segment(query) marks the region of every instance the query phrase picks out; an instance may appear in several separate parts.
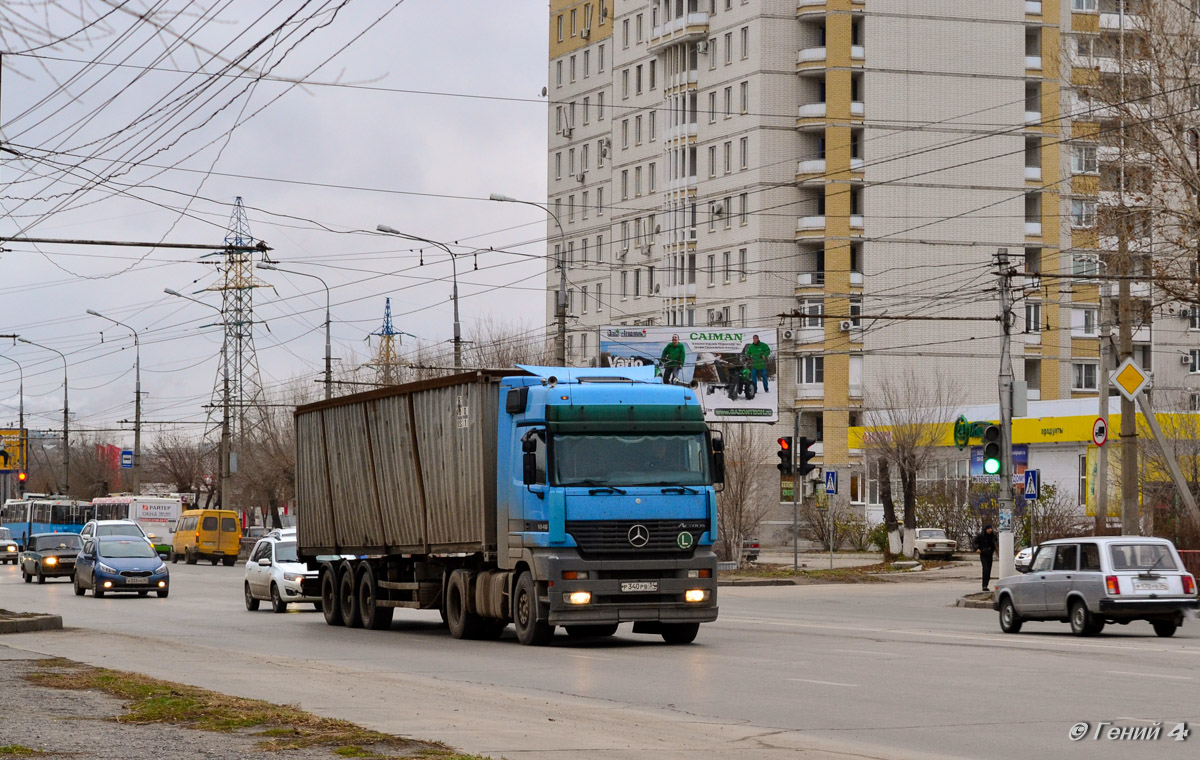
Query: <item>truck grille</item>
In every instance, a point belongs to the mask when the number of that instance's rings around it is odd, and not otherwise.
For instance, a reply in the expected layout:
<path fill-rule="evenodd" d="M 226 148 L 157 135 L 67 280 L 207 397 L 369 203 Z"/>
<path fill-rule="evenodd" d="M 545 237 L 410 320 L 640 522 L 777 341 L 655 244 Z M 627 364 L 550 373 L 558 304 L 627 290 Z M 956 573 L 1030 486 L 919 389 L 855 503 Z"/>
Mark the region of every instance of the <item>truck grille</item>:
<path fill-rule="evenodd" d="M 709 527 L 707 521 L 687 520 L 603 520 L 599 521 L 567 521 L 566 532 L 572 535 L 582 554 L 621 554 L 685 556 L 691 555 L 699 538 Z M 638 545 L 630 540 L 631 535 L 641 543 L 640 535 L 647 536 L 644 545 Z M 681 546 L 680 535 L 684 533 L 690 533 L 690 541 L 685 540 Z M 644 531 L 634 530 L 639 525 Z"/>

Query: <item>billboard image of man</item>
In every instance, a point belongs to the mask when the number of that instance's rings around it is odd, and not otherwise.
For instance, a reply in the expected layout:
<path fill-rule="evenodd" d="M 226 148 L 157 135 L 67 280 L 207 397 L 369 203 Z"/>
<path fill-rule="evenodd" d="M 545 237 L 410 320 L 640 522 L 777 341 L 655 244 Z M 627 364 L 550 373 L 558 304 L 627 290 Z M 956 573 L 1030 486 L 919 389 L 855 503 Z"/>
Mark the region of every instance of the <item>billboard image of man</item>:
<path fill-rule="evenodd" d="M 763 393 L 769 391 L 767 375 L 768 361 L 770 354 L 770 349 L 768 345 L 760 341 L 759 336 L 754 334 L 750 345 L 746 346 L 745 353 L 751 372 L 751 383 L 757 389 L 758 380 L 761 376 Z"/>
<path fill-rule="evenodd" d="M 661 356 L 662 380 L 664 384 L 672 383 L 678 376 L 684 364 L 686 353 L 686 347 L 679 342 L 679 335 L 672 335 L 671 342 L 664 347 Z"/>

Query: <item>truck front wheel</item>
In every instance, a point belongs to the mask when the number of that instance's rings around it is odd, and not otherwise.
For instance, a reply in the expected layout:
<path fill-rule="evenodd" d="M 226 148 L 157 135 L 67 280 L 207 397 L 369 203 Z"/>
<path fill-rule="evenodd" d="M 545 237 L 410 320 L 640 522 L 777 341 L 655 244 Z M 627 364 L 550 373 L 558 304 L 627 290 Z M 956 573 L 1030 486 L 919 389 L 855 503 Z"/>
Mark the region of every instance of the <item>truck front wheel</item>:
<path fill-rule="evenodd" d="M 661 635 L 665 642 L 669 644 L 687 644 L 693 642 L 698 635 L 699 627 L 699 623 L 678 623 L 670 624 L 664 623 L 661 627 Z"/>
<path fill-rule="evenodd" d="M 321 608 L 327 625 L 338 626 L 343 625 L 340 601 L 338 597 L 337 570 L 337 565 L 327 565 L 321 571 Z"/>
<path fill-rule="evenodd" d="M 538 618 L 538 600 L 536 584 L 529 572 L 523 572 L 518 581 L 513 606 L 513 617 L 518 639 L 522 645 L 542 646 L 549 643 L 553 636 L 554 626 Z"/>

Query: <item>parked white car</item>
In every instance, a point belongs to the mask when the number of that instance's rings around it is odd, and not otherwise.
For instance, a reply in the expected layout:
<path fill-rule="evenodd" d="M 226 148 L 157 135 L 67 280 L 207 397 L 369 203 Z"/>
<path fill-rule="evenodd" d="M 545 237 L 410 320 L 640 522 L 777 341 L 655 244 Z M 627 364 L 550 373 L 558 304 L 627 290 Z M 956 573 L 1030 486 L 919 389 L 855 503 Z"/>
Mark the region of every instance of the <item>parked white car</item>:
<path fill-rule="evenodd" d="M 272 531 L 256 543 L 245 565 L 244 596 L 247 610 L 256 612 L 261 601 L 269 601 L 275 613 L 284 613 L 290 603 L 303 602 L 312 603 L 319 610 L 321 606 L 320 598 L 305 596 L 302 590 L 302 583 L 305 578 L 317 578 L 318 572 L 309 570 L 297 557 L 296 529 L 286 529 L 279 531 Z"/>
<path fill-rule="evenodd" d="M 0 563 L 6 563 L 17 564 L 19 553 L 19 548 L 17 542 L 13 540 L 9 529 L 0 527 Z"/>
<path fill-rule="evenodd" d="M 913 551 L 915 559 L 939 557 L 948 559 L 953 556 L 957 548 L 957 542 L 948 538 L 947 534 L 943 529 L 933 528 L 917 528 Z"/>
<path fill-rule="evenodd" d="M 1017 570 L 1022 571 L 1027 570 L 1031 564 L 1033 556 L 1038 546 L 1032 547 L 1026 547 L 1020 550 L 1016 555 L 1014 559 L 1014 565 Z"/>

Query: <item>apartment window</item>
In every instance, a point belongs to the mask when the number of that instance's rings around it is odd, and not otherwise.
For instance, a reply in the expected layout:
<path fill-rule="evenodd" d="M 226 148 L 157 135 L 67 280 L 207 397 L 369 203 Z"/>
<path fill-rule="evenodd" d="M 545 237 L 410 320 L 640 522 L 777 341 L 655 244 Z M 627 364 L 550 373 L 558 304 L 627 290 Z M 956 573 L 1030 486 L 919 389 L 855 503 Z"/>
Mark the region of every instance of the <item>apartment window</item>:
<path fill-rule="evenodd" d="M 557 41 L 562 42 L 564 38 L 564 18 L 561 14 L 557 16 Z"/>
<path fill-rule="evenodd" d="M 634 192 L 635 196 L 641 196 L 642 192 L 642 166 L 637 166 L 634 170 Z"/>
<path fill-rule="evenodd" d="M 724 169 L 724 173 L 730 173 L 732 168 L 731 166 L 732 156 L 732 141 L 726 141 L 723 146 Z"/>
<path fill-rule="evenodd" d="M 1072 146 L 1072 172 L 1075 174 L 1097 174 L 1099 171 L 1097 155 L 1097 146 L 1093 144 L 1077 143 Z"/>
<path fill-rule="evenodd" d="M 745 281 L 747 277 L 747 258 L 748 250 L 744 248 L 739 249 L 738 261 L 739 281 Z"/>
<path fill-rule="evenodd" d="M 629 144 L 629 119 L 623 119 L 621 127 L 621 135 L 622 149 L 627 149 Z"/>
<path fill-rule="evenodd" d="M 586 267 L 588 263 L 588 259 L 589 255 L 588 250 L 588 241 L 586 237 L 581 239 L 580 244 L 581 248 L 580 253 L 580 260 L 581 266 Z M 584 218 L 586 218 L 586 193 L 585 196 L 585 200 L 582 206 L 584 213 Z"/>
<path fill-rule="evenodd" d="M 568 152 L 568 174 L 572 175 L 576 175 L 575 164 L 575 149 L 571 148 Z"/>
<path fill-rule="evenodd" d="M 642 115 L 635 116 L 635 144 L 640 145 L 642 142 Z"/>
<path fill-rule="evenodd" d="M 1189 329 L 1195 330 L 1200 328 L 1200 307 L 1193 306 L 1189 310 Z"/>
<path fill-rule="evenodd" d="M 599 313 L 603 307 L 602 288 L 603 288 L 602 284 L 597 284 L 595 287 L 595 310 Z"/>
<path fill-rule="evenodd" d="M 653 193 L 656 191 L 656 163 L 654 162 L 649 163 L 647 168 L 648 180 L 648 192 Z"/>
<path fill-rule="evenodd" d="M 716 156 L 716 145 L 712 146 L 709 146 L 708 150 L 709 166 L 710 170 L 709 175 L 711 178 L 716 176 L 717 161 Z"/>
<path fill-rule="evenodd" d="M 797 383 L 801 385 L 819 385 L 824 383 L 824 369 L 823 365 L 824 357 L 818 356 L 807 356 L 799 359 L 797 363 Z"/>
<path fill-rule="evenodd" d="M 581 286 L 581 310 L 584 314 L 588 313 L 589 291 L 588 286 Z"/>
<path fill-rule="evenodd" d="M 604 120 L 604 108 L 605 102 L 604 91 L 597 92 L 597 120 Z"/>
<path fill-rule="evenodd" d="M 599 186 L 596 190 L 596 211 L 598 216 L 603 216 L 605 210 L 604 207 L 604 188 Z"/>
<path fill-rule="evenodd" d="M 649 141 L 656 141 L 656 111 L 651 111 L 648 115 L 648 123 Z"/>
<path fill-rule="evenodd" d="M 709 39 L 709 52 L 708 50 L 709 66 L 710 70 L 716 69 L 718 55 L 717 54 L 717 38 L 714 37 Z"/>
<path fill-rule="evenodd" d="M 1076 276 L 1093 277 L 1099 277 L 1100 271 L 1100 266 L 1098 257 L 1094 255 L 1084 254 L 1077 254 L 1072 257 L 1072 274 Z"/>
<path fill-rule="evenodd" d="M 1098 309 L 1090 308 L 1080 309 L 1081 315 L 1081 319 L 1082 331 L 1084 335 L 1092 336 L 1097 334 Z"/>
<path fill-rule="evenodd" d="M 620 274 L 620 284 L 621 300 L 627 300 L 628 296 L 627 284 L 628 284 L 627 278 L 628 272 L 622 271 Z"/>
<path fill-rule="evenodd" d="M 561 87 L 563 82 L 563 62 L 560 60 L 556 62 L 556 87 Z"/>
<path fill-rule="evenodd" d="M 1088 476 L 1087 455 L 1083 454 L 1078 456 L 1078 484 L 1077 489 L 1078 499 L 1078 505 L 1083 508 L 1086 504 L 1088 489 Z"/>
<path fill-rule="evenodd" d="M 1027 301 L 1025 305 L 1025 332 L 1030 333 L 1037 333 L 1041 331 L 1041 303 L 1034 301 Z"/>
<path fill-rule="evenodd" d="M 707 283 L 709 287 L 715 286 L 715 254 L 707 254 L 707 265 L 706 269 L 707 273 Z"/>
<path fill-rule="evenodd" d="M 859 329 L 862 327 L 862 297 L 849 298 L 849 315 L 852 328 Z"/>
<path fill-rule="evenodd" d="M 635 92 L 638 96 L 642 94 L 642 65 L 640 64 L 635 67 Z"/>
<path fill-rule="evenodd" d="M 740 168 L 744 170 L 748 168 L 748 137 L 741 137 L 739 143 Z"/>
<path fill-rule="evenodd" d="M 1078 228 L 1091 228 L 1096 226 L 1096 202 L 1093 200 L 1081 199 L 1072 199 L 1071 204 L 1071 216 L 1072 226 Z"/>
<path fill-rule="evenodd" d="M 741 59 L 747 59 L 749 56 L 749 27 L 748 26 L 740 28 L 741 53 Z"/>
<path fill-rule="evenodd" d="M 636 41 L 640 44 L 643 40 L 643 14 L 638 13 L 635 18 L 635 23 Z"/>
<path fill-rule="evenodd" d="M 1097 0 L 1072 0 L 1072 11 L 1089 12 L 1095 12 L 1097 9 Z"/>
<path fill-rule="evenodd" d="M 715 123 L 717 111 L 716 106 L 716 100 L 717 96 L 715 91 L 709 93 L 708 97 L 709 103 L 709 123 Z"/>
<path fill-rule="evenodd" d="M 586 172 L 589 168 L 589 151 L 590 145 L 585 143 L 581 147 L 581 151 L 580 170 Z"/>
<path fill-rule="evenodd" d="M 1082 391 L 1093 391 L 1097 390 L 1097 378 L 1098 364 L 1090 362 L 1077 362 L 1072 364 L 1073 390 Z"/>
<path fill-rule="evenodd" d="M 740 96 L 740 113 L 745 114 L 749 113 L 749 88 L 748 81 L 744 81 L 739 84 Z"/>
<path fill-rule="evenodd" d="M 688 257 L 687 284 L 692 285 L 696 284 L 696 254 L 689 254 Z M 693 323 L 690 320 L 689 325 Z"/>
<path fill-rule="evenodd" d="M 732 226 L 732 197 L 726 197 L 723 202 L 723 210 L 725 221 L 725 228 L 728 229 Z"/>
<path fill-rule="evenodd" d="M 648 88 L 652 90 L 656 89 L 656 60 L 651 60 L 648 65 Z"/>
<path fill-rule="evenodd" d="M 744 327 L 747 322 L 747 307 L 744 303 L 738 306 L 738 325 Z"/>
<path fill-rule="evenodd" d="M 572 268 L 575 262 L 574 253 L 574 241 L 568 241 L 566 254 L 567 266 L 568 268 Z"/>
<path fill-rule="evenodd" d="M 622 70 L 622 99 L 628 99 L 629 95 L 630 72 L 628 68 Z"/>
<path fill-rule="evenodd" d="M 633 294 L 635 298 L 640 298 L 641 294 L 640 288 L 641 280 L 641 269 L 640 268 L 633 270 Z"/>
<path fill-rule="evenodd" d="M 732 61 L 732 52 L 733 48 L 732 39 L 732 32 L 728 32 L 724 36 L 725 60 L 725 64 L 729 65 Z"/>
<path fill-rule="evenodd" d="M 576 81 L 576 56 L 572 55 L 569 59 L 569 75 L 571 83 Z"/>
<path fill-rule="evenodd" d="M 630 32 L 630 20 L 627 18 L 623 20 L 622 27 L 622 40 L 623 48 L 629 48 Z"/>
<path fill-rule="evenodd" d="M 723 284 L 729 284 L 731 280 L 731 253 L 728 251 L 722 253 Z"/>
<path fill-rule="evenodd" d="M 600 263 L 604 261 L 603 236 L 597 236 L 595 240 L 595 254 L 597 263 Z M 599 288 L 597 288 L 597 296 L 599 299 Z"/>
<path fill-rule="evenodd" d="M 628 170 L 621 170 L 621 196 L 622 200 L 628 200 Z"/>
<path fill-rule="evenodd" d="M 586 220 L 588 218 L 589 208 L 589 191 L 583 191 L 581 197 L 581 201 L 580 205 L 582 218 Z M 585 261 L 586 259 L 586 239 L 583 244 L 584 245 Z"/>
<path fill-rule="evenodd" d="M 575 8 L 570 11 L 570 33 L 572 37 L 575 37 L 577 33 L 577 12 Z"/>
<path fill-rule="evenodd" d="M 561 179 L 562 175 L 562 152 L 555 152 L 555 179 Z"/>
<path fill-rule="evenodd" d="M 654 295 L 655 286 L 654 282 L 655 268 L 654 266 L 647 266 L 647 276 L 646 280 L 647 288 L 647 295 Z"/>
<path fill-rule="evenodd" d="M 799 328 L 822 328 L 824 324 L 824 320 L 820 318 L 823 313 L 823 301 L 819 299 L 808 299 L 800 302 L 799 312 L 802 316 L 799 321 Z"/>
<path fill-rule="evenodd" d="M 743 193 L 739 195 L 739 224 L 744 225 L 748 224 L 748 193 Z"/>
<path fill-rule="evenodd" d="M 586 49 L 583 53 L 582 66 L 583 64 L 583 76 L 586 80 L 590 75 L 590 51 Z"/>
<path fill-rule="evenodd" d="M 598 72 L 603 72 L 605 69 L 605 44 L 598 45 L 597 54 L 597 64 Z"/>
<path fill-rule="evenodd" d="M 1190 361 L 1189 372 L 1193 374 L 1200 373 L 1200 350 L 1192 349 L 1190 352 Z"/>
<path fill-rule="evenodd" d="M 724 107 L 725 105 L 724 113 L 727 118 L 732 116 L 732 87 L 724 87 Z"/>

